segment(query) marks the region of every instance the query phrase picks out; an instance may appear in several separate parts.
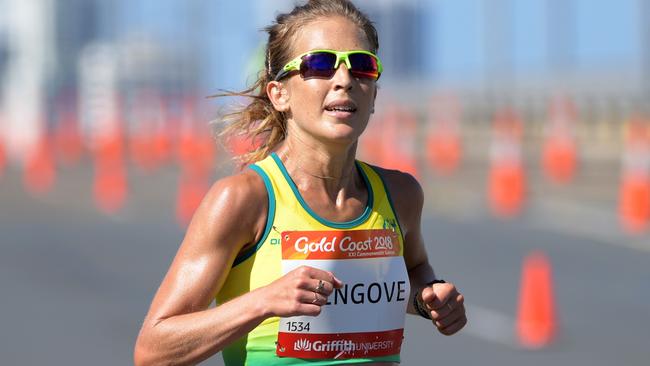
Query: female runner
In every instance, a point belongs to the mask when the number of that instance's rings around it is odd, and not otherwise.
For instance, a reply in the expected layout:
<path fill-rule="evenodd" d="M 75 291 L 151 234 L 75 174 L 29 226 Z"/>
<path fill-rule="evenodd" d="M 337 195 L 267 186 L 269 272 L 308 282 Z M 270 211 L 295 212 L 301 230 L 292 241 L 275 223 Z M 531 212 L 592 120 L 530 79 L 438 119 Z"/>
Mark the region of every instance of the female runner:
<path fill-rule="evenodd" d="M 248 157 L 251 168 L 217 181 L 202 201 L 172 264 L 153 300 L 137 340 L 134 357 L 136 365 L 195 364 L 221 351 L 226 365 L 322 365 L 359 363 L 390 366 L 399 362 L 405 313 L 417 314 L 431 320 L 440 333 L 451 336 L 467 324 L 462 296 L 453 284 L 437 279 L 428 261 L 420 226 L 423 192 L 417 181 L 407 173 L 371 166 L 355 159 L 358 142 L 373 111 L 382 64 L 377 56 L 378 38 L 373 24 L 351 2 L 343 0 L 312 0 L 279 17 L 268 29 L 266 67 L 254 87 L 238 95 L 251 95 L 253 103 L 231 116 L 230 132 L 243 132 L 263 139 L 264 143 Z M 208 306 L 216 299 L 216 307 Z"/>

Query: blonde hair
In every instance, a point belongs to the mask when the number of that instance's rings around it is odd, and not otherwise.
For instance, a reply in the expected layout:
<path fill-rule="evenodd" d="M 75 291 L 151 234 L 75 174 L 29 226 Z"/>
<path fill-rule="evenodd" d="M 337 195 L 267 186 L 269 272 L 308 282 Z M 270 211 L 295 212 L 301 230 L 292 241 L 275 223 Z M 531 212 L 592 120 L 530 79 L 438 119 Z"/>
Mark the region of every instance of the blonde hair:
<path fill-rule="evenodd" d="M 245 106 L 227 114 L 222 117 L 225 126 L 219 135 L 226 139 L 238 137 L 257 143 L 254 150 L 237 157 L 242 165 L 252 163 L 263 159 L 281 143 L 286 137 L 286 115 L 274 108 L 266 93 L 266 86 L 292 57 L 292 47 L 300 29 L 310 22 L 324 18 L 338 16 L 346 18 L 363 30 L 367 37 L 370 45 L 370 51 L 376 53 L 379 47 L 377 31 L 373 24 L 368 17 L 347 0 L 310 0 L 305 4 L 294 8 L 291 12 L 278 15 L 274 23 L 264 29 L 268 34 L 268 40 L 266 46 L 264 69 L 259 72 L 257 81 L 249 88 L 239 92 L 226 92 L 215 97 L 234 96 L 252 98 L 252 102 Z"/>

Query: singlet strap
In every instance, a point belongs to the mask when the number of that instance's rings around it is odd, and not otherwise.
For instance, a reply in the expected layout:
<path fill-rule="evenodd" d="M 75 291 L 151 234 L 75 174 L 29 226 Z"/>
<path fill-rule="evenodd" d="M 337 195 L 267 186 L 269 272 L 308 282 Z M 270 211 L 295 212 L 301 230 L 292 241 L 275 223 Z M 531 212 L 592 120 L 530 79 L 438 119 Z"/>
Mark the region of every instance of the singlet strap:
<path fill-rule="evenodd" d="M 274 190 L 271 182 L 267 174 L 263 169 L 256 165 L 250 165 L 249 168 L 256 172 L 263 180 L 268 196 L 268 205 L 267 218 L 264 232 L 261 238 L 252 246 L 248 248 L 237 256 L 232 266 L 234 267 L 252 256 L 262 246 L 271 230 L 275 216 L 275 210 L 276 204 Z"/>
<path fill-rule="evenodd" d="M 357 161 L 359 165 L 363 170 L 369 178 L 373 185 L 377 185 L 376 189 L 378 193 L 381 189 L 388 201 L 389 208 L 397 224 L 400 236 L 403 238 L 403 232 L 395 206 L 391 197 L 390 191 L 383 177 L 379 171 L 373 166 L 367 163 L 361 161 Z"/>

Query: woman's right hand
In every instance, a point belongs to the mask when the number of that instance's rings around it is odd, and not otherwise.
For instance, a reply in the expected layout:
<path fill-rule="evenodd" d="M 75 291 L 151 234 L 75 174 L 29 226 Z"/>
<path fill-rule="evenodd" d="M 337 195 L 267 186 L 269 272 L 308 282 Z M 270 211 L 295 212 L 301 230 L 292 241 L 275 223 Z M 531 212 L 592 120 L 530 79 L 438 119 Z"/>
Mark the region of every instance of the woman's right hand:
<path fill-rule="evenodd" d="M 344 284 L 330 272 L 307 266 L 301 266 L 291 271 L 263 288 L 264 294 L 264 298 L 268 306 L 269 317 L 273 316 L 286 317 L 305 315 L 312 316 L 316 316 L 320 314 L 321 310 L 321 306 L 327 303 L 327 297 L 333 292 L 335 288 L 341 288 Z"/>

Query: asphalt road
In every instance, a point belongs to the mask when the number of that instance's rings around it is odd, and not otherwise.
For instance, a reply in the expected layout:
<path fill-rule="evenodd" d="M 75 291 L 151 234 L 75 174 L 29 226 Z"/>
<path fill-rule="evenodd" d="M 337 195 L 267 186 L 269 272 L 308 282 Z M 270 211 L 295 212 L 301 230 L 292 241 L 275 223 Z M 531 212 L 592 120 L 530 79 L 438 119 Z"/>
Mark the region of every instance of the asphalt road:
<path fill-rule="evenodd" d="M 509 221 L 491 219 L 484 208 L 477 207 L 461 215 L 459 211 L 437 210 L 430 194 L 423 226 L 430 259 L 439 275 L 455 283 L 466 296 L 469 326 L 459 334 L 450 338 L 437 334 L 426 320 L 408 316 L 405 342 L 402 355 L 404 365 L 623 365 L 647 365 L 650 355 L 650 242 L 646 236 L 630 238 L 609 228 L 597 214 L 592 221 L 581 211 L 543 209 L 533 210 L 521 218 Z M 3 293 L 0 303 L 0 363 L 8 365 L 132 365 L 132 348 L 147 307 L 183 236 L 183 231 L 174 221 L 174 200 L 175 172 L 170 170 L 149 175 L 132 173 L 131 198 L 120 216 L 108 217 L 95 211 L 91 201 L 90 170 L 69 169 L 62 171 L 52 192 L 43 197 L 32 197 L 23 192 L 17 171 L 7 171 L 0 179 L 0 285 Z M 544 251 L 552 262 L 558 331 L 555 343 L 541 350 L 531 352 L 518 346 L 514 331 L 522 261 L 527 254 L 536 249 Z M 218 356 L 204 364 L 223 364 Z M 635 245 L 617 245 L 630 241 Z"/>

